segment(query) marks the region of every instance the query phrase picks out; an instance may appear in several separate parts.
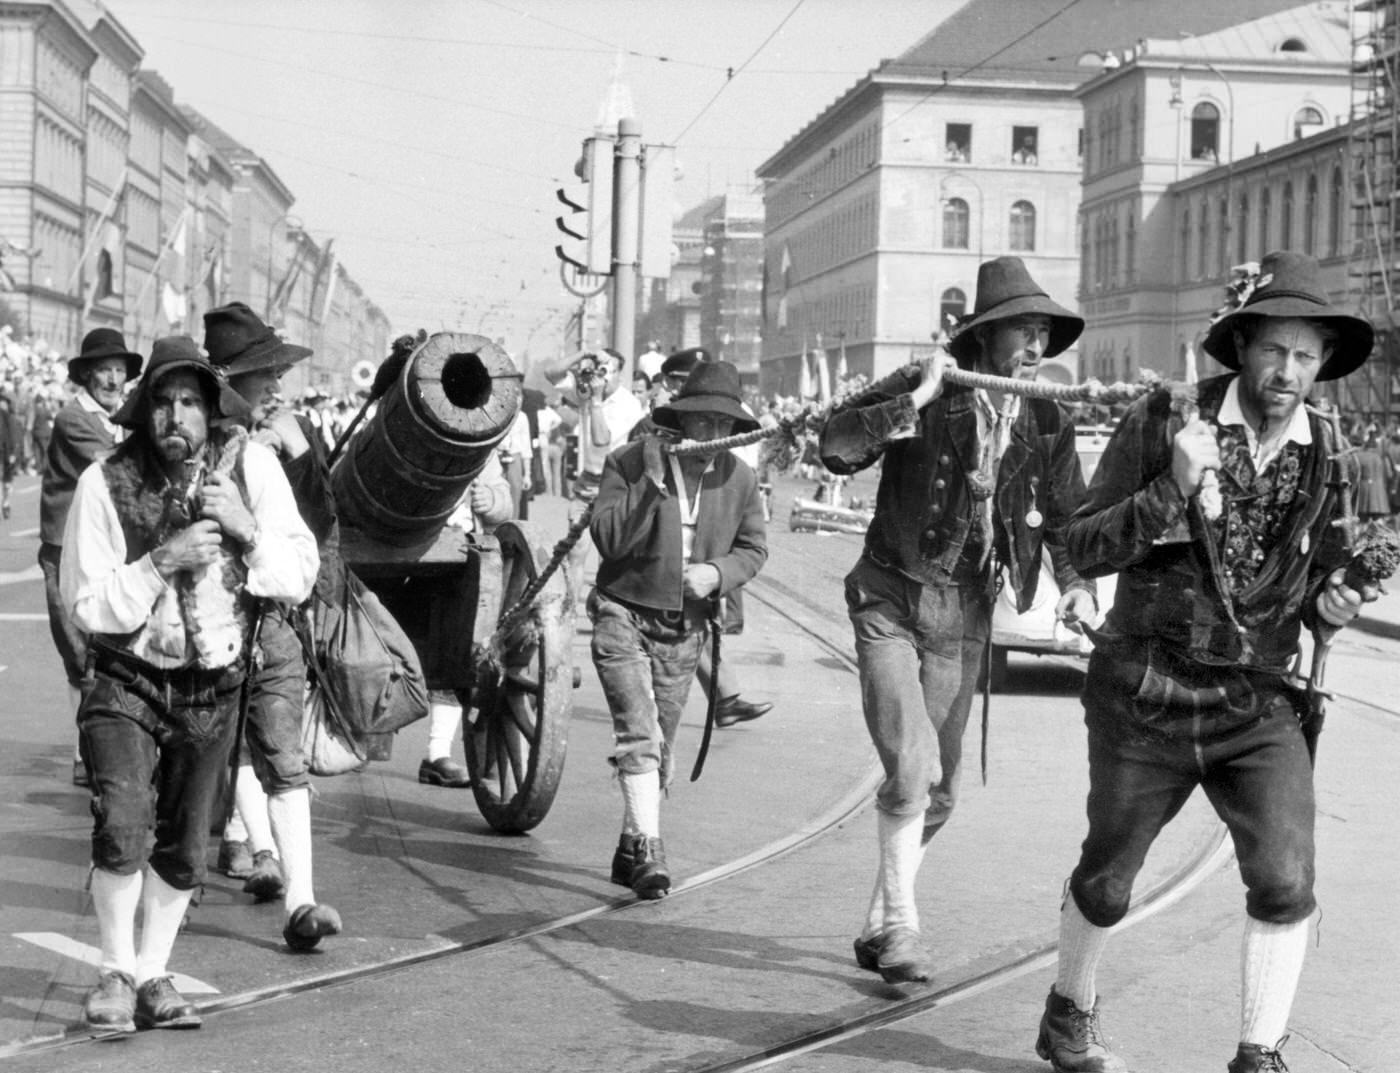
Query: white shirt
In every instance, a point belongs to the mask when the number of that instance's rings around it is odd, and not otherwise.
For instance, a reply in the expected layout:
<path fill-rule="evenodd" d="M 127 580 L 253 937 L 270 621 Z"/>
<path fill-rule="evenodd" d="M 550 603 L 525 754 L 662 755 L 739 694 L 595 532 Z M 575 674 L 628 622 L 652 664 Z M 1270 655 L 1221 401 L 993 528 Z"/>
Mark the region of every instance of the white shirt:
<path fill-rule="evenodd" d="M 77 392 L 75 396 L 77 404 L 81 409 L 98 417 L 105 431 L 112 439 L 112 443 L 120 443 L 124 438 L 127 430 L 122 426 L 115 425 L 110 419 L 110 414 L 85 388 Z"/>
<path fill-rule="evenodd" d="M 590 424 L 592 419 L 591 415 L 581 411 L 579 436 L 580 471 L 601 477 L 607 455 L 626 444 L 631 430 L 647 414 L 642 404 L 627 388 L 620 388 L 594 404 L 595 409 L 600 409 L 610 434 L 610 443 L 606 446 L 597 446 L 592 443 Z"/>
<path fill-rule="evenodd" d="M 131 647 L 134 654 L 159 667 L 182 666 L 184 661 L 167 657 L 146 641 L 149 633 L 176 628 L 182 621 L 176 588 L 159 575 L 148 553 L 128 564 L 125 536 L 100 463 L 87 467 L 78 481 L 66 522 L 60 578 L 61 596 L 76 626 L 87 633 L 120 634 L 141 630 Z M 257 545 L 243 556 L 248 569 L 247 589 L 251 594 L 294 605 L 309 597 L 320 564 L 315 539 L 303 521 L 277 456 L 264 446 L 250 441 L 245 448 L 244 470 L 249 506 L 259 529 Z"/>
<path fill-rule="evenodd" d="M 1220 425 L 1238 425 L 1243 427 L 1255 471 L 1257 475 L 1276 458 L 1286 443 L 1291 442 L 1306 446 L 1312 445 L 1311 430 L 1304 405 L 1296 407 L 1283 434 L 1267 445 L 1261 446 L 1257 434 L 1245 417 L 1239 399 L 1239 379 L 1237 375 L 1228 385 L 1215 422 Z"/>

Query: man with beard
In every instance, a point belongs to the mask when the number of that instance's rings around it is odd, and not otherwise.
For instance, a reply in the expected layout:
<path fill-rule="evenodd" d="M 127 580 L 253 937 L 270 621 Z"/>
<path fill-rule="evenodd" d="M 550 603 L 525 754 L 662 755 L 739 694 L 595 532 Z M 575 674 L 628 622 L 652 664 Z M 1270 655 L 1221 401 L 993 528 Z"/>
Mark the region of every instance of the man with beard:
<path fill-rule="evenodd" d="M 648 435 L 608 455 L 592 514 L 591 531 L 600 555 L 597 583 L 586 605 L 594 627 L 591 653 L 612 714 L 615 746 L 610 761 L 618 773 L 624 808 L 622 832 L 612 863 L 611 879 L 647 899 L 661 898 L 670 890 L 671 878 L 659 829 L 660 798 L 673 779 L 675 737 L 715 600 L 753 578 L 767 558 L 766 537 L 754 471 L 727 450 L 679 455 L 665 451 L 661 435 Z M 739 373 L 729 362 L 700 364 L 671 402 L 653 411 L 652 420 L 659 428 L 694 441 L 711 441 L 759 427 L 742 403 Z"/>
<path fill-rule="evenodd" d="M 87 1025 L 106 1032 L 198 1027 L 200 1014 L 174 987 L 166 965 L 192 894 L 203 882 L 209 830 L 221 777 L 237 735 L 238 704 L 250 654 L 258 598 L 296 604 L 308 596 L 319 566 L 314 538 L 303 522 L 277 459 L 241 429 L 249 407 L 220 381 L 191 338 L 158 339 L 144 378 L 111 420 L 129 432 L 119 449 L 79 477 L 66 524 L 60 579 L 61 597 L 76 626 L 90 635 L 95 678 L 79 709 L 80 746 L 93 783 L 92 894 L 101 942 L 100 981 L 84 1002 Z M 140 945 L 134 936 L 138 908 L 144 917 Z"/>
<path fill-rule="evenodd" d="M 877 796 L 879 869 L 864 927 L 854 944 L 857 964 L 891 982 L 927 981 L 932 970 L 919 928 L 914 886 L 926 847 L 955 809 L 962 756 L 962 739 L 988 641 L 994 585 L 1002 567 L 1022 612 L 1033 602 L 1045 546 L 1049 547 L 1061 593 L 1055 615 L 1074 629 L 1095 614 L 1094 586 L 1072 570 L 1063 545 L 1063 528 L 1085 491 L 1072 426 L 1055 403 L 1010 393 L 944 385 L 945 356 L 936 356 L 897 371 L 836 408 L 821 435 L 821 462 L 835 474 L 853 474 L 883 458 L 875 515 L 867 533 L 863 555 L 846 579 L 846 598 L 855 633 L 864 716 L 886 774 Z M 1019 258 L 1002 257 L 980 266 L 975 307 L 948 346 L 959 366 L 999 377 L 1034 379 L 1041 359 L 1064 351 L 1082 331 L 1084 320 L 1055 303 L 1036 284 Z"/>
<path fill-rule="evenodd" d="M 41 487 L 39 564 L 43 572 L 51 634 L 69 683 L 71 710 L 77 711 L 86 658 L 86 640 L 71 622 L 59 594 L 59 577 L 63 546 L 63 533 L 68 510 L 79 476 L 93 461 L 110 453 L 124 432 L 110 418 L 123 401 L 125 385 L 139 375 L 144 359 L 128 348 L 121 334 L 112 328 L 95 328 L 84 337 L 79 355 L 68 361 L 69 378 L 81 388 L 56 416 L 49 442 Z M 89 777 L 81 758 L 75 753 L 72 775 L 74 785 L 87 786 Z"/>

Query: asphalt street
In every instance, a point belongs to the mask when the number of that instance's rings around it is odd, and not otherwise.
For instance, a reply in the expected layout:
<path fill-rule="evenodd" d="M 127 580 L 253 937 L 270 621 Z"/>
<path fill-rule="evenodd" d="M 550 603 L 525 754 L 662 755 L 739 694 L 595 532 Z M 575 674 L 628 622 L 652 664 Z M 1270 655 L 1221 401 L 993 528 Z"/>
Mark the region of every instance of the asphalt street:
<path fill-rule="evenodd" d="M 794 1043 L 774 1064 L 801 1071 L 911 1070 L 989 1073 L 1048 1069 L 1031 1051 L 1052 964 L 1059 896 L 1083 835 L 1086 776 L 1077 659 L 1012 655 L 1009 691 L 993 697 L 987 784 L 976 773 L 976 727 L 959 814 L 938 838 L 919 879 L 920 909 L 939 972 L 927 987 L 890 987 L 856 968 L 850 954 L 874 870 L 874 757 L 863 728 L 839 581 L 859 553 L 859 537 L 788 533 L 785 508 L 806 486 L 781 482 L 769 565 L 752 587 L 746 632 L 726 645 L 748 697 L 777 705 L 763 720 L 719 732 L 703 778 L 679 782 L 663 806 L 663 830 L 678 885 L 671 898 L 639 906 L 606 879 L 621 807 L 605 761 L 611 731 L 582 621 L 573 648 L 582 671 L 561 792 L 546 820 L 527 837 L 491 833 L 467 792 L 421 786 L 414 778 L 427 733 L 421 724 L 401 732 L 392 760 L 316 785 L 317 893 L 342 911 L 347 930 L 313 956 L 292 956 L 281 943 L 279 907 L 253 905 L 237 883 L 216 874 L 176 948 L 174 965 L 208 1014 L 203 1030 L 93 1043 L 74 1033 L 97 933 L 84 885 L 89 824 L 86 795 L 69 783 L 73 730 L 34 564 L 37 493 L 32 477 L 17 485 L 14 516 L 0 531 L 0 881 L 0 1063 L 21 1070 L 357 1070 L 701 1071 Z M 1284 1051 L 1293 1073 L 1394 1073 L 1400 976 L 1394 911 L 1400 864 L 1391 852 L 1400 793 L 1389 773 L 1396 746 L 1400 607 L 1391 596 L 1340 637 L 1329 670 L 1334 700 L 1318 768 L 1319 900 L 1323 906 Z M 1223 1070 L 1236 1039 L 1242 889 L 1232 859 L 1216 857 L 1203 876 L 1112 940 L 1100 980 L 1108 1034 L 1136 1073 Z M 1161 885 L 1211 846 L 1217 825 L 1198 794 L 1153 848 L 1139 892 Z M 841 1028 L 925 995 L 936 1000 L 897 1023 L 855 1032 Z M 696 691 L 682 730 L 681 771 L 688 772 L 704 713 Z M 562 532 L 562 502 L 543 500 L 535 514 Z M 796 1040 L 817 1031 L 827 1038 L 810 1050 Z"/>

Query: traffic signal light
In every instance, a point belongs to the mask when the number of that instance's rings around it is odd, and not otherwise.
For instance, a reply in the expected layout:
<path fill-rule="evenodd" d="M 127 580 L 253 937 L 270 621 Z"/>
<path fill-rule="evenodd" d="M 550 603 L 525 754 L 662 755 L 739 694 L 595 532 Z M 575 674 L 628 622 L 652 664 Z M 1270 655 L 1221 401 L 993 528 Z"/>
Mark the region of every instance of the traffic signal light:
<path fill-rule="evenodd" d="M 555 250 L 561 261 L 578 271 L 598 275 L 610 275 L 612 267 L 612 193 L 613 140 L 596 137 L 584 140 L 582 156 L 574 169 L 585 185 L 582 191 L 573 194 L 561 187 L 555 195 L 569 212 L 556 218 L 556 227 L 572 241 L 567 249 L 565 244 L 556 245 Z"/>

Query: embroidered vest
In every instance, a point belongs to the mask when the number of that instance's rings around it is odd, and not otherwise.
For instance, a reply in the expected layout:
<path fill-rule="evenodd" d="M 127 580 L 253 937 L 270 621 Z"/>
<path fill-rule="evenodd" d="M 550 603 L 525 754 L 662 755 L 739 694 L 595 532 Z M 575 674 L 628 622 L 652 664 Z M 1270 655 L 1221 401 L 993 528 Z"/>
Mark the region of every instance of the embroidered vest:
<path fill-rule="evenodd" d="M 160 596 L 147 622 L 131 634 L 106 636 L 106 641 L 159 668 L 193 665 L 205 670 L 229 666 L 240 657 L 249 624 L 251 600 L 246 591 L 247 571 L 235 542 L 225 535 L 218 560 L 198 570 L 177 572 L 166 591 Z M 145 436 L 125 441 L 102 466 L 103 475 L 124 534 L 128 564 L 154 550 L 198 518 L 199 479 L 175 485 L 168 481 Z M 205 448 L 204 461 L 209 470 L 231 477 L 247 504 L 248 494 L 243 463 L 247 434 L 241 427 L 213 431 Z"/>

